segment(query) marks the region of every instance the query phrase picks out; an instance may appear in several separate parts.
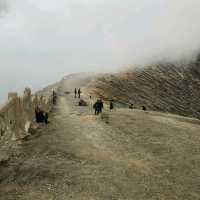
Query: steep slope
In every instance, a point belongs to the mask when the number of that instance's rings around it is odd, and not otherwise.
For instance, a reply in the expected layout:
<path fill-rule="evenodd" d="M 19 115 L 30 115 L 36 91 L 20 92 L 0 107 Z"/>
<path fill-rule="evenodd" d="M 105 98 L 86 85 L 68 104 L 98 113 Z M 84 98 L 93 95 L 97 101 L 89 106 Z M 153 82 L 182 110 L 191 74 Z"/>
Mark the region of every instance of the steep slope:
<path fill-rule="evenodd" d="M 198 117 L 200 116 L 199 109 L 200 111 L 200 58 L 186 66 L 179 66 L 171 64 L 160 64 L 155 66 L 147 67 L 141 69 L 137 69 L 124 73 L 112 75 L 108 75 L 102 76 L 97 79 L 88 85 L 88 92 L 90 95 L 103 97 L 106 100 L 112 98 L 122 106 L 127 106 L 127 104 L 133 103 L 136 108 L 139 108 L 143 105 L 147 106 L 148 109 L 159 111 L 175 113 L 180 115 Z"/>

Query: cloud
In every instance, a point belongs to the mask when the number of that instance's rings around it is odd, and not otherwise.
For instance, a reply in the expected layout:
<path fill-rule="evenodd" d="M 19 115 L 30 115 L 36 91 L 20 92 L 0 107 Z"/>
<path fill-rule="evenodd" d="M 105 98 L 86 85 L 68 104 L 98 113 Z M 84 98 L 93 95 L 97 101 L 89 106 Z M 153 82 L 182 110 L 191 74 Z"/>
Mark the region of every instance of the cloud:
<path fill-rule="evenodd" d="M 2 16 L 7 10 L 8 12 L 8 8 L 9 2 L 6 0 L 0 0 L 0 16 Z"/>
<path fill-rule="evenodd" d="M 83 71 L 103 71 L 107 70 L 114 71 L 125 65 L 144 64 L 155 61 L 165 59 L 174 61 L 184 58 L 191 58 L 199 50 L 200 44 L 200 21 L 198 20 L 200 16 L 199 8 L 200 4 L 200 0 L 142 0 L 138 1 L 134 0 L 63 0 L 56 1 L 44 0 L 0 0 L 0 9 L 7 12 L 0 20 L 0 55 L 1 59 L 0 64 L 1 75 L 0 84 L 4 86 L 4 91 L 0 95 L 4 95 L 9 90 L 20 90 L 26 86 L 32 86 L 35 90 L 57 80 L 68 73 Z"/>

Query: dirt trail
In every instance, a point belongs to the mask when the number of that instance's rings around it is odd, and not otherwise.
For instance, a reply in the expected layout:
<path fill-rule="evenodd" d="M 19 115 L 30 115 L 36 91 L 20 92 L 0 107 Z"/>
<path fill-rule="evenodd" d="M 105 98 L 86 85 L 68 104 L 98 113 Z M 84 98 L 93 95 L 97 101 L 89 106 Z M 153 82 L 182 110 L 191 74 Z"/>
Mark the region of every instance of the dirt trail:
<path fill-rule="evenodd" d="M 120 161 L 119 152 L 120 147 L 114 137 L 114 133 L 111 128 L 96 118 L 88 107 L 77 107 L 78 101 L 73 98 L 73 94 L 65 94 L 66 91 L 73 91 L 74 88 L 83 83 L 82 81 L 77 82 L 72 85 L 69 78 L 61 83 L 59 94 L 58 104 L 53 112 L 48 126 L 42 126 L 39 130 L 20 146 L 18 150 L 18 154 L 11 159 L 8 163 L 0 167 L 0 199 L 4 200 L 11 199 L 25 199 L 29 200 L 34 199 L 42 200 L 51 199 L 56 199 L 60 200 L 69 199 L 119 199 L 122 194 L 125 200 L 125 195 L 129 196 L 132 190 L 127 180 L 129 179 L 124 170 L 124 161 Z M 121 192 L 123 186 L 127 191 Z M 118 180 L 120 175 L 123 180 Z"/>
<path fill-rule="evenodd" d="M 51 115 L 50 124 L 41 126 L 37 132 L 30 137 L 19 147 L 15 155 L 6 163 L 0 166 L 0 200 L 66 200 L 70 199 L 77 200 L 124 200 L 175 199 L 190 199 L 195 200 L 199 198 L 198 192 L 199 179 L 192 179 L 198 174 L 199 160 L 199 134 L 197 134 L 199 127 L 199 121 L 194 120 L 194 125 L 187 122 L 181 117 L 176 119 L 175 116 L 168 116 L 156 113 L 144 113 L 139 111 L 129 112 L 125 110 L 113 112 L 110 117 L 110 124 L 106 124 L 99 118 L 94 116 L 89 107 L 81 107 L 77 106 L 78 100 L 73 98 L 73 93 L 74 87 L 79 87 L 85 85 L 90 78 L 79 75 L 74 78 L 74 76 L 66 77 L 61 83 L 58 93 L 59 94 L 58 103 Z M 194 167 L 187 162 L 187 158 L 182 158 L 188 152 L 188 148 L 191 153 L 193 149 L 197 152 L 192 153 L 189 158 L 196 154 L 196 161 Z M 190 138 L 188 144 L 179 137 L 177 141 L 173 139 L 176 130 L 178 135 Z M 188 137 L 188 129 L 195 132 L 192 137 Z M 180 123 L 182 130 L 177 129 L 177 122 L 183 120 L 185 121 Z M 190 172 L 191 176 L 183 177 L 181 173 L 186 174 Z M 168 131 L 171 138 L 167 138 Z M 166 123 L 167 129 L 163 128 Z M 178 150 L 180 145 L 182 151 Z M 186 190 L 188 186 L 193 187 Z M 171 159 L 167 159 L 170 154 Z M 71 92 L 69 95 L 65 92 Z M 179 166 L 182 167 L 180 171 Z"/>

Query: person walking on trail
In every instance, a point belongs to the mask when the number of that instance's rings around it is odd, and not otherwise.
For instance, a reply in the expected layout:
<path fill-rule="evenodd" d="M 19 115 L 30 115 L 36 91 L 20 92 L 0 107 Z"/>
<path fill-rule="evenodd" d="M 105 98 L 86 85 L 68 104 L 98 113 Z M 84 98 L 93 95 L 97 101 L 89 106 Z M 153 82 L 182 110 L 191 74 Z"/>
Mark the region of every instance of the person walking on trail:
<path fill-rule="evenodd" d="M 110 110 L 111 112 L 114 108 L 113 100 L 110 100 Z"/>
<path fill-rule="evenodd" d="M 53 89 L 53 105 L 56 105 L 57 101 L 57 95 L 55 91 Z"/>
<path fill-rule="evenodd" d="M 98 115 L 99 114 L 98 110 L 100 110 L 98 108 L 99 104 L 98 106 L 98 101 L 96 101 L 93 106 L 93 107 L 95 111 L 95 115 Z"/>
<path fill-rule="evenodd" d="M 78 98 L 82 97 L 81 96 L 81 89 L 79 87 L 78 92 Z"/>
<path fill-rule="evenodd" d="M 75 87 L 74 94 L 74 98 L 78 97 L 77 96 L 77 89 Z"/>
<path fill-rule="evenodd" d="M 99 111 L 101 114 L 104 107 L 104 104 L 102 99 L 100 99 L 99 102 Z"/>
<path fill-rule="evenodd" d="M 89 99 L 89 103 L 90 111 L 93 112 L 93 103 L 92 96 L 90 96 Z"/>
<path fill-rule="evenodd" d="M 100 100 L 97 100 L 93 106 L 93 107 L 95 111 L 95 115 L 99 115 L 100 111 Z"/>
<path fill-rule="evenodd" d="M 103 107 L 103 103 L 102 99 L 98 99 L 95 103 L 93 107 L 95 111 L 95 115 L 100 115 L 98 114 L 102 113 Z"/>

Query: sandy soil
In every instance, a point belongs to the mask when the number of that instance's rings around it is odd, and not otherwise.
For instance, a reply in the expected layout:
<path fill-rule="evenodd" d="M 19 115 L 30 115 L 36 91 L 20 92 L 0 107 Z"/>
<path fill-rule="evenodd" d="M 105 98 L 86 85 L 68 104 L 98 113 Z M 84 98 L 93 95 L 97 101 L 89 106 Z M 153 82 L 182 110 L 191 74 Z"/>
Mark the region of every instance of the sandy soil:
<path fill-rule="evenodd" d="M 200 124 L 199 120 L 153 112 L 144 112 L 137 110 L 120 109 L 109 112 L 105 111 L 102 116 L 95 117 L 89 107 L 81 107 L 77 106 L 79 100 L 73 98 L 73 94 L 66 94 L 65 92 L 73 91 L 75 87 L 79 87 L 88 82 L 77 77 L 75 82 L 74 77 L 69 77 L 62 81 L 59 91 L 59 95 L 58 104 L 51 113 L 50 124 L 41 126 L 36 132 L 20 145 L 16 151 L 17 153 L 6 162 L 0 165 L 0 200 L 66 200 L 70 199 L 79 200 L 154 200 L 158 199 L 163 200 L 200 200 L 200 194 L 199 190 L 200 186 Z"/>

